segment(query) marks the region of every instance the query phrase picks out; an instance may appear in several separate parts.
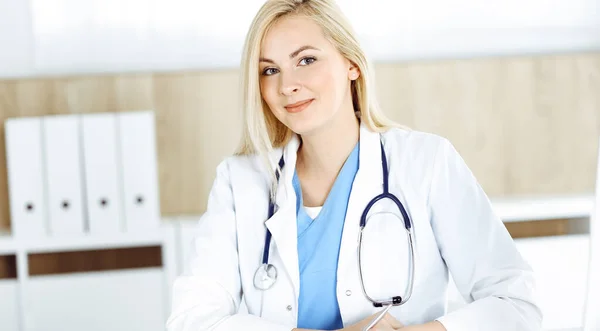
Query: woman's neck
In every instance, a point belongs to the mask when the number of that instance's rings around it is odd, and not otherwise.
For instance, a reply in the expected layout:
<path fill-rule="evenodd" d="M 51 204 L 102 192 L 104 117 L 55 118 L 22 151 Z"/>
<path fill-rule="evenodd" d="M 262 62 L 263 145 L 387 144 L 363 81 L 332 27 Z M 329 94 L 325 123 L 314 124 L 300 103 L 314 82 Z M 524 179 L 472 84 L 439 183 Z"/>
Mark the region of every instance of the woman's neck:
<path fill-rule="evenodd" d="M 302 144 L 298 152 L 297 170 L 301 178 L 321 179 L 327 181 L 335 178 L 359 140 L 359 132 L 360 128 L 359 121 L 352 111 L 349 116 L 345 114 L 339 118 L 335 119 L 326 127 L 312 134 L 302 136 Z"/>

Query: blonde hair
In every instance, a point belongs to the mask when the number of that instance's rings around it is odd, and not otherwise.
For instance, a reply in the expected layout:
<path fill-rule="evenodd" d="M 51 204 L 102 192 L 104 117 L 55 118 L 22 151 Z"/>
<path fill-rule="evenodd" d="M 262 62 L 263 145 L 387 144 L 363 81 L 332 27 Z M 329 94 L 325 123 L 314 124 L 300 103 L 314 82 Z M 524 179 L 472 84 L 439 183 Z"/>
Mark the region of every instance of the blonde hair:
<path fill-rule="evenodd" d="M 262 41 L 270 28 L 280 19 L 289 15 L 301 16 L 311 19 L 322 28 L 326 37 L 343 56 L 358 67 L 360 74 L 358 79 L 352 81 L 351 88 L 354 110 L 359 114 L 361 121 L 370 129 L 377 132 L 382 132 L 391 127 L 397 127 L 401 126 L 387 118 L 380 109 L 375 96 L 373 73 L 369 63 L 360 45 L 350 24 L 334 0 L 268 0 L 260 9 L 252 22 L 246 37 L 241 65 L 244 124 L 241 143 L 236 154 L 240 155 L 259 154 L 269 164 L 268 155 L 273 149 L 284 146 L 292 136 L 292 132 L 274 116 L 261 96 L 259 81 L 259 60 Z M 271 165 L 269 169 L 274 172 Z"/>

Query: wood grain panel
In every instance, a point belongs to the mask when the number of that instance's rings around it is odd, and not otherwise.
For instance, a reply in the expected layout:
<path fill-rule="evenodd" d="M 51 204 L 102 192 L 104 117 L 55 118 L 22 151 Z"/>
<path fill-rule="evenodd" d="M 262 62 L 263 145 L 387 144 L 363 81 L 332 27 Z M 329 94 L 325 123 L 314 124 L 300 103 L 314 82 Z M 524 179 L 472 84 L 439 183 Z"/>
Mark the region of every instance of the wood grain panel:
<path fill-rule="evenodd" d="M 507 135 L 507 155 L 510 160 L 510 165 L 507 169 L 507 182 L 510 186 L 509 192 L 538 194 L 589 192 L 593 192 L 598 137 L 600 133 L 598 122 L 600 99 L 600 64 L 598 55 L 582 55 L 577 57 L 565 56 L 550 56 L 532 59 L 533 71 L 530 76 L 534 81 L 521 85 L 527 92 L 523 97 L 533 98 L 533 107 L 508 108 L 506 123 L 511 127 L 511 134 Z"/>
<path fill-rule="evenodd" d="M 151 246 L 149 247 L 140 247 L 117 249 L 48 253 L 32 254 L 28 255 L 29 274 L 33 276 L 38 275 L 44 275 L 83 272 L 117 270 L 137 268 L 158 267 L 162 266 L 162 255 L 160 246 Z"/>
<path fill-rule="evenodd" d="M 14 255 L 6 255 L 4 256 L 0 255 L 0 280 L 3 279 L 16 279 L 17 277 L 16 256 Z"/>
<path fill-rule="evenodd" d="M 29 80 L 21 80 L 16 82 L 15 97 L 17 101 L 15 112 L 12 116 L 19 116 L 23 117 L 47 115 L 68 113 L 68 100 L 63 87 L 63 80 L 41 79 L 31 79 Z"/>
<path fill-rule="evenodd" d="M 411 80 L 413 78 L 410 74 L 410 66 L 408 65 L 386 63 L 374 66 L 375 72 L 376 92 L 380 106 L 384 113 L 393 120 L 402 125 L 413 128 L 415 124 L 414 113 L 415 102 L 414 87 Z"/>
<path fill-rule="evenodd" d="M 534 106 L 533 92 L 534 84 L 533 74 L 534 62 L 532 58 L 509 58 L 500 62 L 496 73 L 496 77 L 498 84 L 495 85 L 495 94 L 493 112 L 500 116 L 499 121 L 503 123 L 502 142 L 502 146 L 498 148 L 498 152 L 504 160 L 504 169 L 501 175 L 505 194 L 513 194 L 511 183 L 515 179 L 510 176 L 515 171 L 510 171 L 515 167 L 514 158 L 514 148 L 527 143 L 516 139 L 516 137 L 521 137 L 530 131 L 529 122 L 523 115 L 533 112 Z"/>
<path fill-rule="evenodd" d="M 61 81 L 61 90 L 66 94 L 68 113 L 92 113 L 111 112 L 118 111 L 117 100 L 115 85 L 116 76 L 95 76 L 91 77 L 77 77 L 71 78 Z"/>
<path fill-rule="evenodd" d="M 556 236 L 565 235 L 569 233 L 569 220 L 563 219 L 554 219 L 556 220 L 533 221 L 529 221 L 509 223 L 505 223 L 505 225 L 512 238 L 529 238 L 533 237 Z"/>
<path fill-rule="evenodd" d="M 6 155 L 5 134 L 4 125 L 0 125 L 0 232 L 4 232 L 10 230 L 10 217 L 7 170 L 6 165 Z M 15 82 L 11 81 L 0 81 L 0 119 L 3 123 L 8 118 L 14 116 L 17 108 L 17 103 L 15 97 Z"/>
<path fill-rule="evenodd" d="M 162 204 L 163 213 L 174 214 L 197 213 L 204 210 L 209 190 L 214 179 L 216 166 L 227 156 L 232 154 L 239 141 L 241 124 L 241 115 L 239 101 L 238 74 L 234 71 L 177 75 L 167 74 L 155 76 L 155 104 L 161 120 L 158 134 L 160 138 L 158 149 L 159 157 L 161 161 L 160 172 L 161 194 L 166 196 Z"/>
<path fill-rule="evenodd" d="M 376 69 L 385 71 L 386 75 L 379 75 L 378 86 L 383 86 L 382 97 L 384 101 L 384 111 L 396 119 L 408 118 L 411 122 L 406 124 L 417 130 L 436 133 L 450 139 L 488 193 L 493 194 L 504 194 L 504 172 L 505 166 L 503 154 L 503 123 L 501 113 L 495 111 L 495 104 L 497 85 L 503 84 L 496 79 L 502 60 L 461 60 L 463 61 L 419 62 L 402 65 L 390 65 Z M 394 93 L 397 85 L 399 89 Z"/>
<path fill-rule="evenodd" d="M 393 119 L 415 129 L 437 133 L 450 139 L 489 195 L 584 192 L 593 191 L 597 153 L 597 138 L 600 134 L 600 53 L 534 56 L 376 64 L 375 77 L 381 106 Z M 237 70 L 224 71 L 65 77 L 0 81 L 0 120 L 16 116 L 35 116 L 49 114 L 110 112 L 155 109 L 157 118 L 157 147 L 162 215 L 198 214 L 203 212 L 218 162 L 233 152 L 240 136 L 241 122 L 239 80 Z M 10 225 L 3 125 L 0 132 L 0 230 L 7 230 Z"/>
<path fill-rule="evenodd" d="M 117 111 L 154 110 L 154 80 L 152 74 L 147 74 L 143 75 L 121 75 L 115 78 L 114 87 L 116 110 Z"/>

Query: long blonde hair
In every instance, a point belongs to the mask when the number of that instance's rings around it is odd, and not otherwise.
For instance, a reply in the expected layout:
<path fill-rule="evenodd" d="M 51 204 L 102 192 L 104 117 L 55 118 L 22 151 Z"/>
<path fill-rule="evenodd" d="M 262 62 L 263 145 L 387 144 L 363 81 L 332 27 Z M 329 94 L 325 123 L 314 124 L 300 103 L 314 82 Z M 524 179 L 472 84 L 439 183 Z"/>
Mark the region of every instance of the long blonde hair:
<path fill-rule="evenodd" d="M 292 132 L 274 116 L 261 96 L 259 81 L 259 60 L 262 41 L 270 28 L 280 19 L 289 15 L 296 15 L 311 19 L 322 28 L 326 37 L 343 56 L 358 67 L 360 74 L 358 79 L 352 81 L 351 88 L 354 110 L 359 114 L 362 123 L 372 130 L 380 133 L 391 127 L 396 127 L 400 126 L 385 116 L 379 107 L 375 95 L 373 72 L 350 24 L 334 0 L 268 0 L 260 9 L 252 22 L 246 37 L 241 65 L 244 123 L 241 142 L 236 154 L 240 155 L 259 154 L 269 164 L 268 155 L 273 149 L 284 146 L 290 139 Z"/>

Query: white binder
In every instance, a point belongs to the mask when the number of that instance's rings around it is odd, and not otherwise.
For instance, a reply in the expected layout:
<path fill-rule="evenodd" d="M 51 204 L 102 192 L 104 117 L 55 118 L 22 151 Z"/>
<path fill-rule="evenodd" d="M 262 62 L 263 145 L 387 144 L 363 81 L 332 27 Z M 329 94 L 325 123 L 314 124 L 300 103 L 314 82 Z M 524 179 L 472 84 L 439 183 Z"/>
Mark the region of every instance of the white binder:
<path fill-rule="evenodd" d="M 86 205 L 90 235 L 114 234 L 122 231 L 122 203 L 120 191 L 120 162 L 117 149 L 117 137 L 116 114 L 112 113 L 81 114 L 81 133 L 83 144 L 83 151 Z"/>
<path fill-rule="evenodd" d="M 45 200 L 45 190 L 42 148 L 41 120 L 37 118 L 12 118 L 5 121 L 5 135 L 10 211 L 12 233 L 16 237 L 44 237 L 47 233 L 47 210 Z"/>
<path fill-rule="evenodd" d="M 154 113 L 150 111 L 117 113 L 118 120 L 123 177 L 123 191 L 124 217 L 125 227 L 129 232 L 158 231 L 160 226 L 160 214 L 156 146 L 155 123 Z"/>
<path fill-rule="evenodd" d="M 84 229 L 83 199 L 82 194 L 81 147 L 79 133 L 79 125 L 78 118 L 73 115 L 56 115 L 42 117 L 44 153 L 46 162 L 47 196 L 49 231 L 52 236 L 66 236 L 83 235 Z"/>

